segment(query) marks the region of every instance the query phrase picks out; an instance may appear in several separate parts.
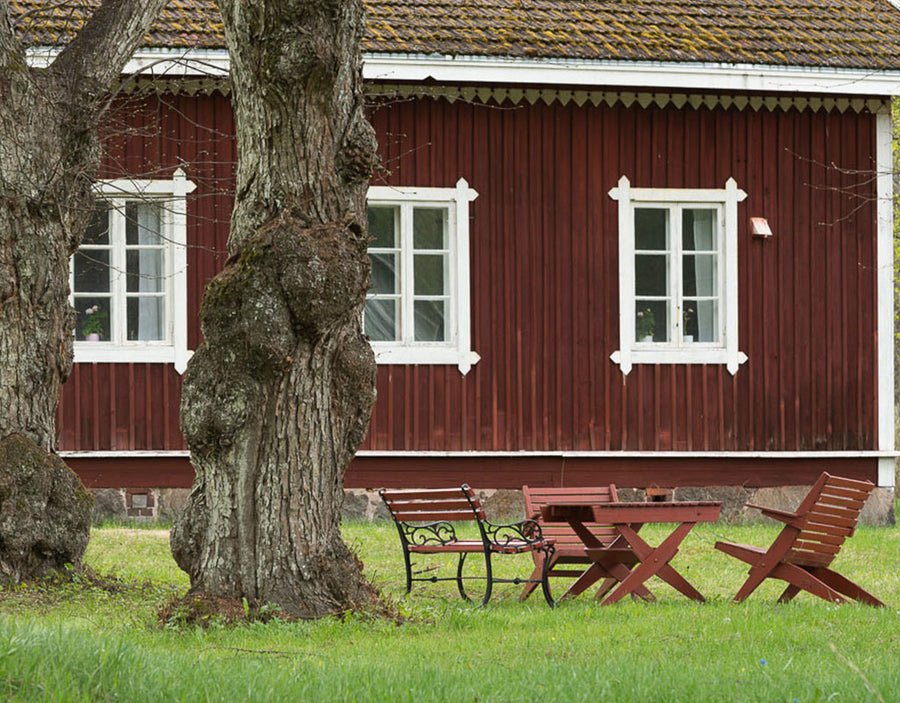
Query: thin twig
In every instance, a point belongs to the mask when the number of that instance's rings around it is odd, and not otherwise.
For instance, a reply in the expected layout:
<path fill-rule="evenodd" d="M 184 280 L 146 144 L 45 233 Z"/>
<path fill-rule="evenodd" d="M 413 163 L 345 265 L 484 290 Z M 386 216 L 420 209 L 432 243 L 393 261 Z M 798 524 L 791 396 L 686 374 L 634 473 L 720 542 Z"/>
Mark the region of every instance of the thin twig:
<path fill-rule="evenodd" d="M 885 703 L 885 699 L 881 695 L 872 685 L 868 680 L 864 673 L 851 661 L 840 653 L 834 644 L 830 641 L 829 645 L 836 657 L 846 665 L 860 677 L 868 691 L 878 699 L 881 703 Z"/>

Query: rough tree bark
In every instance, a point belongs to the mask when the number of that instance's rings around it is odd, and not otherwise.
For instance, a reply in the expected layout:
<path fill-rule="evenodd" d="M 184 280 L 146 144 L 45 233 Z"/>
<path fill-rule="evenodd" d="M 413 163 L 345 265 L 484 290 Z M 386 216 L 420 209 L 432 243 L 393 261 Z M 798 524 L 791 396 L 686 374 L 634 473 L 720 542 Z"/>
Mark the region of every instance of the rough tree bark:
<path fill-rule="evenodd" d="M 339 530 L 344 472 L 364 436 L 374 399 L 375 364 L 372 352 L 361 332 L 361 314 L 369 272 L 365 202 L 367 182 L 375 161 L 375 137 L 362 112 L 360 40 L 365 24 L 361 0 L 219 0 L 230 53 L 239 155 L 236 198 L 225 270 L 207 287 L 201 316 L 205 341 L 187 367 L 182 399 L 182 428 L 190 447 L 196 478 L 186 510 L 171 535 L 175 560 L 191 576 L 191 593 L 279 605 L 284 613 L 303 619 L 369 606 L 377 595 L 361 574 L 361 565 L 342 541 Z"/>
<path fill-rule="evenodd" d="M 17 40 L 11 23 L 7 0 L 0 0 L 0 582 L 37 577 L 67 563 L 79 566 L 88 538 L 91 500 L 78 479 L 55 454 L 55 416 L 60 387 L 71 369 L 73 312 L 68 302 L 68 262 L 78 245 L 93 209 L 91 182 L 99 166 L 98 127 L 111 86 L 166 0 L 106 0 L 48 68 L 28 67 L 24 48 Z"/>

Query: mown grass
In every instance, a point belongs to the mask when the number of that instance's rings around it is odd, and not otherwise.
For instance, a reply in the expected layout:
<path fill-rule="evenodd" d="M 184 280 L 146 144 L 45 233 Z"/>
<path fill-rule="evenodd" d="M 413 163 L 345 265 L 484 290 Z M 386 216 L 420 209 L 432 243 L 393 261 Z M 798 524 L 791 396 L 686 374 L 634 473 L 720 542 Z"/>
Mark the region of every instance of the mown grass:
<path fill-rule="evenodd" d="M 0 597 L 0 700 L 23 701 L 384 701 L 598 701 L 887 701 L 900 699 L 900 621 L 900 577 L 897 573 L 900 534 L 896 528 L 861 527 L 839 557 L 838 568 L 883 599 L 889 607 L 834 606 L 803 595 L 787 606 L 777 606 L 778 584 L 766 584 L 747 602 L 737 606 L 728 601 L 742 581 L 744 567 L 711 547 L 720 538 L 766 545 L 777 529 L 769 526 L 700 525 L 689 535 L 674 565 L 710 599 L 705 605 L 688 601 L 657 580 L 649 584 L 660 600 L 649 604 L 627 601 L 605 609 L 584 596 L 550 611 L 538 594 L 525 603 L 516 602 L 517 587 L 496 587 L 493 603 L 483 610 L 459 601 L 452 584 L 421 585 L 407 599 L 403 595 L 403 572 L 396 534 L 392 525 L 347 524 L 345 537 L 363 559 L 370 577 L 411 621 L 401 625 L 359 617 L 310 623 L 261 623 L 225 628 L 214 622 L 207 629 L 160 626 L 156 614 L 172 593 L 183 593 L 189 584 L 169 556 L 167 531 L 109 528 L 94 530 L 85 563 L 100 577 L 7 590 Z M 528 572 L 528 559 L 504 558 L 496 560 L 505 574 Z M 662 536 L 664 527 L 646 531 L 651 544 Z"/>

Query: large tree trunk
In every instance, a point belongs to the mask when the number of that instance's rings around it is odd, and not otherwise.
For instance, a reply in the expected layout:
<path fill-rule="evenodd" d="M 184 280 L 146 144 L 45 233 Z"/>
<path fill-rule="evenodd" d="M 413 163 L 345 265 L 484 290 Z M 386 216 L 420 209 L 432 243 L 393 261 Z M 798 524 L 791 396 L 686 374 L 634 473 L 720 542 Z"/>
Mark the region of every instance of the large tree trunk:
<path fill-rule="evenodd" d="M 166 0 L 107 0 L 48 69 L 30 68 L 10 24 L 7 0 L 0 0 L 0 582 L 35 577 L 68 563 L 79 566 L 87 541 L 92 501 L 74 474 L 52 453 L 56 442 L 55 415 L 60 389 L 72 366 L 73 312 L 68 302 L 68 261 L 77 248 L 93 208 L 91 181 L 99 165 L 98 127 L 109 88 Z"/>
<path fill-rule="evenodd" d="M 181 425 L 190 446 L 196 479 L 186 510 L 171 535 L 175 560 L 191 576 L 192 592 L 260 604 L 275 603 L 292 616 L 308 618 L 347 611 L 370 603 L 376 594 L 362 576 L 361 565 L 344 544 L 339 532 L 344 472 L 364 436 L 374 399 L 375 359 L 360 327 L 369 271 L 365 201 L 367 181 L 374 163 L 375 138 L 362 112 L 360 41 L 364 26 L 360 0 L 220 0 L 230 53 L 239 154 L 236 201 L 225 270 L 211 283 L 205 295 L 202 316 L 205 341 L 188 366 L 183 392 Z"/>

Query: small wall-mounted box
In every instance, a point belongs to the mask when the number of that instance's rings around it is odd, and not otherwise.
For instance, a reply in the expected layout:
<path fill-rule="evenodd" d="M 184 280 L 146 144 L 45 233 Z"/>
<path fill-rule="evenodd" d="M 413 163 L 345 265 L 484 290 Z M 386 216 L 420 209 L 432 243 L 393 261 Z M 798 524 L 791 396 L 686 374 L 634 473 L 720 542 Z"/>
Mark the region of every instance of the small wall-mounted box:
<path fill-rule="evenodd" d="M 756 237 L 767 238 L 771 237 L 773 233 L 767 219 L 763 217 L 751 217 L 750 219 L 751 231 L 752 235 Z"/>

